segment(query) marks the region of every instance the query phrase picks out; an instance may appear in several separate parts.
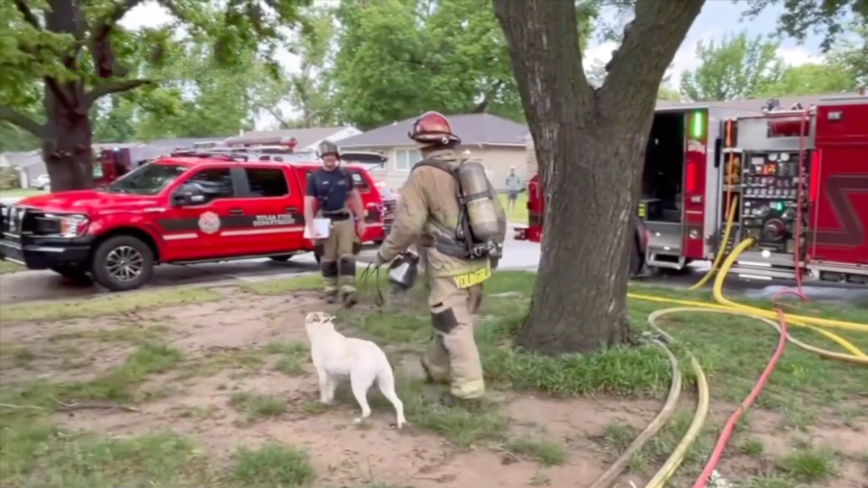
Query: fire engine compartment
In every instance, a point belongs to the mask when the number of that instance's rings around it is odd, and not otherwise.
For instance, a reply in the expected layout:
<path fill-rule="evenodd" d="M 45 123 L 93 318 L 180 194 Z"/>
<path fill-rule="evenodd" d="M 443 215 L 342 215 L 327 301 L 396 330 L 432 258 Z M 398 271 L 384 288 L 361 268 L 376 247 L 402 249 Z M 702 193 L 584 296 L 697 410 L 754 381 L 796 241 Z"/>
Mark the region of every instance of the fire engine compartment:
<path fill-rule="evenodd" d="M 682 223 L 682 191 L 685 157 L 685 114 L 681 112 L 656 112 L 646 150 L 640 198 L 644 205 L 644 220 L 654 222 Z"/>

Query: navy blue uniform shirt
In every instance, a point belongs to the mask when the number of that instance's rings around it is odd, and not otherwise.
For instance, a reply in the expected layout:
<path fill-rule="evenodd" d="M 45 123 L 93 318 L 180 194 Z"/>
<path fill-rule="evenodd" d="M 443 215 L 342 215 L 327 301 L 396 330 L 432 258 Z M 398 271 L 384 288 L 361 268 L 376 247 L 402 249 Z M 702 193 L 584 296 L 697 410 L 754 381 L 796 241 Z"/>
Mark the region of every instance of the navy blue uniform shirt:
<path fill-rule="evenodd" d="M 313 171 L 308 175 L 306 189 L 306 195 L 317 199 L 319 210 L 325 213 L 332 213 L 345 210 L 347 200 L 350 192 L 354 186 L 353 179 L 349 172 L 337 166 L 334 170 L 330 171 L 320 168 Z"/>

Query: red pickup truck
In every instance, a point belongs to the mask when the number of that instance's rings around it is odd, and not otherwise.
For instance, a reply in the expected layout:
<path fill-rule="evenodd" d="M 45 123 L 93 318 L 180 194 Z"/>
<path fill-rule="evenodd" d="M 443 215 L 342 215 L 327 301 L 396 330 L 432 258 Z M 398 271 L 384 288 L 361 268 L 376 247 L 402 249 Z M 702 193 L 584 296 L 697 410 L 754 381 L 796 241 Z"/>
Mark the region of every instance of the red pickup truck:
<path fill-rule="evenodd" d="M 29 197 L 10 205 L 0 206 L 0 259 L 19 263 L 31 269 L 50 269 L 71 279 L 78 279 L 89 274 L 99 284 L 113 291 L 136 289 L 148 282 L 156 264 L 186 264 L 266 257 L 283 262 L 295 254 L 313 251 L 312 242 L 303 238 L 303 199 L 307 174 L 320 166 L 314 157 L 302 155 L 266 156 L 253 161 L 245 154 L 218 154 L 194 151 L 177 152 L 143 165 L 104 187 L 93 190 L 62 192 Z M 362 242 L 380 242 L 384 237 L 383 223 L 388 217 L 378 190 L 365 165 L 346 161 L 343 166 L 351 173 L 363 199 L 368 227 Z M 363 160 L 369 164 L 373 153 L 342 154 L 343 161 Z"/>

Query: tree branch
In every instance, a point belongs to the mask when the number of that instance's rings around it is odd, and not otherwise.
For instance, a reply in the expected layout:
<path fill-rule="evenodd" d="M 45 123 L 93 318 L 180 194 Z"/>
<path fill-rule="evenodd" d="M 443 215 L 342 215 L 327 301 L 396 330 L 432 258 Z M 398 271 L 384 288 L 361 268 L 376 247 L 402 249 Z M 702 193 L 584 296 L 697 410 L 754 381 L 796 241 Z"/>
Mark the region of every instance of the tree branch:
<path fill-rule="evenodd" d="M 624 113 L 632 108 L 638 108 L 642 101 L 655 100 L 659 85 L 664 74 L 706 0 L 682 0 L 676 1 L 636 0 L 634 20 L 627 24 L 622 42 L 607 65 L 608 74 L 601 90 L 600 96 L 604 105 L 610 108 L 613 113 Z"/>
<path fill-rule="evenodd" d="M 129 11 L 145 0 L 126 0 L 117 5 L 110 15 L 100 21 L 91 32 L 90 41 L 91 47 L 97 43 L 105 41 L 108 37 L 115 24 Z"/>
<path fill-rule="evenodd" d="M 572 0 L 494 0 L 494 11 L 508 42 L 513 70 L 530 127 L 537 126 L 540 119 L 555 120 L 564 120 L 571 117 L 558 117 L 559 112 L 567 111 L 574 112 L 593 103 L 593 90 L 589 84 L 582 65 L 582 56 L 579 44 L 576 8 Z M 555 98 L 561 96 L 569 97 L 565 99 Z"/>
<path fill-rule="evenodd" d="M 25 2 L 25 0 L 15 0 L 16 7 L 20 11 L 24 18 L 24 20 L 38 30 L 43 30 L 37 18 L 30 9 Z"/>
<path fill-rule="evenodd" d="M 19 127 L 29 132 L 37 137 L 42 138 L 44 134 L 44 125 L 39 124 L 35 120 L 10 107 L 0 105 L 0 120 L 6 121 Z"/>
<path fill-rule="evenodd" d="M 151 80 L 123 80 L 125 81 L 110 82 L 97 85 L 85 94 L 84 102 L 85 102 L 84 106 L 88 108 L 96 101 L 100 98 L 106 95 L 128 91 L 154 82 Z"/>

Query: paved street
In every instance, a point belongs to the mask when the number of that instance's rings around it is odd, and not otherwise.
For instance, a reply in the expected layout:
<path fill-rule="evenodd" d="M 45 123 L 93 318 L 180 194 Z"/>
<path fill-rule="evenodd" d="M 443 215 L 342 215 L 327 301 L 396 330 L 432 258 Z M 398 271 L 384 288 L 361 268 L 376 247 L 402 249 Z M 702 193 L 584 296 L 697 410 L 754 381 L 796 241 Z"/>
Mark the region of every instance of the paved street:
<path fill-rule="evenodd" d="M 147 288 L 153 288 L 184 284 L 203 284 L 236 280 L 247 282 L 316 272 L 318 269 L 312 253 L 297 256 L 285 263 L 278 263 L 265 259 L 183 266 L 166 265 L 155 268 L 154 278 Z M 26 271 L 18 273 L 0 275 L 0 305 L 47 299 L 84 297 L 106 292 L 89 285 L 76 285 L 49 271 Z M 510 232 L 499 269 L 514 269 L 536 271 L 540 256 L 539 244 L 524 241 L 514 241 Z M 868 306 L 868 289 L 848 289 L 837 287 L 805 287 L 806 292 L 813 301 L 835 301 Z M 752 297 L 768 297 L 789 286 L 783 285 L 768 286 L 766 282 L 729 279 L 726 284 L 728 293 Z M 694 266 L 694 272 L 679 276 L 662 276 L 643 280 L 644 283 L 685 288 L 696 282 L 708 268 L 709 263 L 703 262 Z M 359 256 L 360 263 L 372 260 L 376 247 L 366 247 Z"/>

